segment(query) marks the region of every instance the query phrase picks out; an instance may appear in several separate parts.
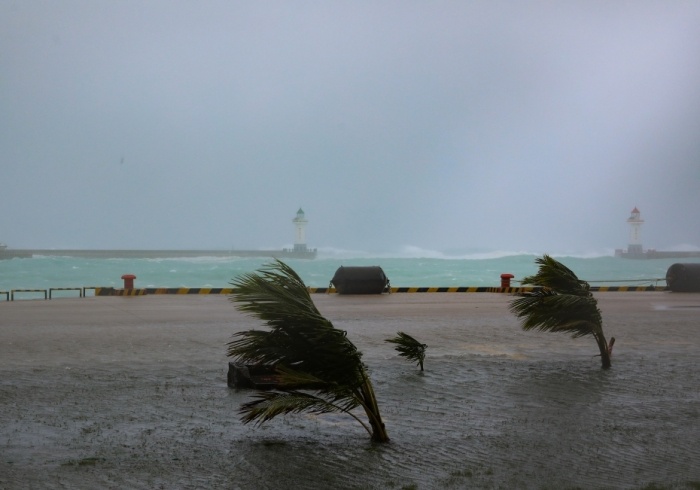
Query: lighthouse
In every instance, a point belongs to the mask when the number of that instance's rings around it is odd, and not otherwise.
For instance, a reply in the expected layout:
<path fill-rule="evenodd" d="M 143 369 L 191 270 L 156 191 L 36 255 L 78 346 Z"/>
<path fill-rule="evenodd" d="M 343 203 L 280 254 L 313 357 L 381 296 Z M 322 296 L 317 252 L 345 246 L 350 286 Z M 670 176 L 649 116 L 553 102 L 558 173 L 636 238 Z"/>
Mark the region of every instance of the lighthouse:
<path fill-rule="evenodd" d="M 627 252 L 630 254 L 643 254 L 643 250 L 641 240 L 641 225 L 645 222 L 640 217 L 640 212 L 635 206 L 626 222 L 630 225 L 630 232 Z"/>
<path fill-rule="evenodd" d="M 305 229 L 308 222 L 305 218 L 304 212 L 300 207 L 297 212 L 296 216 L 292 221 L 295 227 L 295 239 L 293 251 L 296 252 L 306 252 L 307 250 L 306 240 L 305 233 Z"/>

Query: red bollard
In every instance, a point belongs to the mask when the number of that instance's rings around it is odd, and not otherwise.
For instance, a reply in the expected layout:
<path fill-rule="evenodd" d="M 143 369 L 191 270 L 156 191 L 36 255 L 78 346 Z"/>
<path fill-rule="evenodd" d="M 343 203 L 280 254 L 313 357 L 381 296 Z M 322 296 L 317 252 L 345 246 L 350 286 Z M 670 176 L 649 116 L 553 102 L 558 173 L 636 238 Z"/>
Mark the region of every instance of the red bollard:
<path fill-rule="evenodd" d="M 125 274 L 120 277 L 124 280 L 124 289 L 133 289 L 134 287 L 134 281 L 136 278 L 136 276 L 132 274 Z"/>
<path fill-rule="evenodd" d="M 504 273 L 500 275 L 501 279 L 501 288 L 510 288 L 510 280 L 515 277 L 513 274 L 508 273 Z"/>

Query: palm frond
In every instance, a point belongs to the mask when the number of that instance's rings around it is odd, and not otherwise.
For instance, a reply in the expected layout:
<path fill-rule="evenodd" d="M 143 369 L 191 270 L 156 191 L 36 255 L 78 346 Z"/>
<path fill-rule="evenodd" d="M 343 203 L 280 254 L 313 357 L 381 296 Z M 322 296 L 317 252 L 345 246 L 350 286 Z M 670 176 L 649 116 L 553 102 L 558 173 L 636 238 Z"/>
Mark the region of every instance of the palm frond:
<path fill-rule="evenodd" d="M 295 272 L 287 265 L 278 260 L 265 268 L 258 274 L 247 274 L 233 283 L 235 290 L 232 298 L 238 310 L 256 316 L 268 324 L 271 331 L 246 331 L 235 334 L 234 340 L 228 343 L 228 355 L 242 362 L 262 362 L 272 364 L 281 363 L 311 374 L 322 380 L 330 380 L 344 384 L 360 384 L 362 380 L 359 374 L 363 368 L 361 354 L 347 338 L 346 332 L 335 328 L 330 321 L 323 317 L 314 305 L 307 288 Z"/>
<path fill-rule="evenodd" d="M 560 294 L 569 294 L 585 296 L 590 294 L 590 287 L 588 283 L 579 279 L 573 271 L 560 262 L 545 254 L 544 256 L 534 260 L 540 266 L 536 275 L 526 277 L 522 280 L 522 284 L 526 284 L 548 288 L 553 290 Z"/>
<path fill-rule="evenodd" d="M 319 395 L 342 408 L 346 411 L 352 410 L 361 404 L 361 400 L 357 395 L 357 391 L 346 385 L 336 383 L 320 379 L 307 372 L 297 370 L 281 364 L 276 366 L 277 384 L 279 390 L 288 391 L 297 391 L 301 390 L 317 392 Z"/>
<path fill-rule="evenodd" d="M 599 348 L 604 369 L 610 367 L 610 358 L 611 348 L 608 344 L 603 333 L 602 315 L 597 306 L 597 301 L 592 294 L 588 283 L 578 278 L 575 273 L 561 263 L 547 255 L 535 260 L 539 267 L 536 274 L 523 279 L 523 283 L 540 287 L 534 291 L 523 293 L 509 304 L 510 311 L 518 317 L 524 330 L 534 330 L 571 333 L 574 338 L 590 335 L 594 337 Z"/>
<path fill-rule="evenodd" d="M 408 360 L 417 362 L 422 372 L 423 370 L 423 365 L 425 357 L 425 352 L 427 348 L 427 344 L 422 344 L 413 337 L 403 332 L 398 331 L 396 338 L 386 339 L 386 342 L 396 344 L 395 350 L 399 352 L 399 355 L 404 357 Z"/>
<path fill-rule="evenodd" d="M 240 407 L 239 412 L 242 416 L 242 421 L 246 424 L 252 422 L 259 426 L 279 415 L 305 412 L 318 414 L 331 413 L 347 413 L 360 423 L 373 439 L 376 439 L 375 435 L 369 427 L 345 407 L 337 405 L 332 402 L 319 397 L 302 392 L 293 391 L 289 392 L 261 392 L 256 395 L 253 400 L 244 404 Z"/>
<path fill-rule="evenodd" d="M 336 412 L 341 412 L 341 409 L 324 399 L 304 392 L 294 391 L 285 392 L 268 391 L 264 392 L 259 392 L 255 394 L 252 401 L 244 403 L 239 410 L 244 423 L 254 422 L 258 425 L 263 423 L 279 415 L 294 413 L 301 413 L 306 412 L 318 414 Z"/>
<path fill-rule="evenodd" d="M 521 321 L 521 325 L 524 330 L 535 330 L 557 332 L 569 332 L 575 338 L 598 333 L 602 331 L 602 318 L 595 299 L 591 296 L 582 296 L 567 294 L 559 294 L 549 289 L 545 289 L 526 294 L 512 301 L 509 308 Z"/>
<path fill-rule="evenodd" d="M 281 414 L 309 411 L 316 413 L 327 411 L 343 411 L 356 418 L 349 410 L 362 406 L 370 420 L 372 439 L 383 442 L 388 441 L 371 384 L 361 359 L 362 355 L 342 330 L 336 329 L 330 321 L 321 315 L 312 300 L 308 289 L 293 269 L 278 259 L 255 273 L 245 274 L 231 283 L 235 288 L 231 298 L 239 311 L 256 316 L 271 329 L 265 331 L 255 330 L 238 332 L 228 344 L 227 354 L 242 363 L 263 363 L 275 366 L 279 381 L 277 387 L 281 392 L 266 393 L 258 396 L 258 400 L 243 405 L 241 409 L 245 421 L 255 420 L 263 422 Z"/>
<path fill-rule="evenodd" d="M 279 325 L 287 325 L 296 319 L 320 325 L 326 325 L 330 323 L 318 311 L 313 302 L 307 288 L 301 279 L 291 267 L 279 260 L 265 266 L 257 273 L 247 273 L 230 283 L 235 287 L 231 300 L 237 303 L 236 308 L 244 312 L 252 314 L 266 322 L 272 327 Z"/>

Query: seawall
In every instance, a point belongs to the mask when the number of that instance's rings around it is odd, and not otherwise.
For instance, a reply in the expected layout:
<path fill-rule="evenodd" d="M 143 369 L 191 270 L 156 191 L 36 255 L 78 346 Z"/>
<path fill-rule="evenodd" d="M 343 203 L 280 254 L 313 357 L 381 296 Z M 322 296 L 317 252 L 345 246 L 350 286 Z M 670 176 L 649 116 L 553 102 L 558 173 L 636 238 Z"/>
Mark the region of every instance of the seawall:
<path fill-rule="evenodd" d="M 104 259 L 109 258 L 180 258 L 203 257 L 261 257 L 315 259 L 316 255 L 316 249 L 298 250 L 289 249 L 273 250 L 151 250 L 147 249 L 139 250 L 114 249 L 110 250 L 98 249 L 5 249 L 0 251 L 0 259 L 23 258 L 31 258 L 37 256 L 49 256 L 72 257 Z"/>

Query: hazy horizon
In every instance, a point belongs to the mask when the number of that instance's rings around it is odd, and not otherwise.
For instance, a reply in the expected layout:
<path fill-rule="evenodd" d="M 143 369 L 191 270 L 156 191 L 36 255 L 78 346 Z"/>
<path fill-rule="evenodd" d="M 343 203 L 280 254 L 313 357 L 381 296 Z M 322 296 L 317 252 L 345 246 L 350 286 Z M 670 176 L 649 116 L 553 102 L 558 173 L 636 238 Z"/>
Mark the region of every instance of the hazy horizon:
<path fill-rule="evenodd" d="M 317 251 L 316 258 L 320 260 L 371 259 L 425 259 L 448 260 L 489 260 L 505 258 L 526 256 L 535 258 L 544 254 L 559 258 L 593 259 L 615 256 L 615 249 L 609 248 L 604 248 L 584 250 L 568 250 L 548 248 L 536 249 L 489 249 L 479 248 L 457 249 L 428 249 L 412 246 L 403 246 L 394 249 L 372 250 L 353 249 L 330 247 L 309 247 Z M 156 261 L 167 260 L 204 261 L 219 262 L 247 258 L 232 256 L 219 256 L 215 257 L 207 256 L 190 256 L 181 258 L 180 257 L 143 259 Z M 682 244 L 665 249 L 665 251 L 700 252 L 700 247 L 687 244 Z M 65 248 L 45 247 L 26 247 L 18 250 L 49 250 L 53 251 L 70 250 Z M 279 250 L 285 248 L 290 248 L 291 244 L 283 247 L 263 247 L 255 250 Z M 142 250 L 179 250 L 167 248 L 146 248 Z M 185 250 L 211 250 L 200 247 Z M 231 248 L 215 248 L 214 250 L 227 251 Z M 687 258 L 689 262 L 694 262 L 698 258 Z M 17 250 L 17 247 L 8 247 L 10 251 Z M 110 250 L 105 247 L 96 250 Z M 34 257 L 41 257 L 40 253 Z"/>
<path fill-rule="evenodd" d="M 455 254 L 506 251 L 594 254 L 628 247 L 628 215 L 635 206 L 642 212 L 642 246 L 661 250 L 700 249 L 700 91 L 700 3 L 695 2 L 485 1 L 323 2 L 133 1 L 48 1 L 0 2 L 0 241 L 12 248 L 193 249 L 277 249 L 293 245 L 293 219 L 299 206 L 306 212 L 309 248 L 387 253 Z"/>

